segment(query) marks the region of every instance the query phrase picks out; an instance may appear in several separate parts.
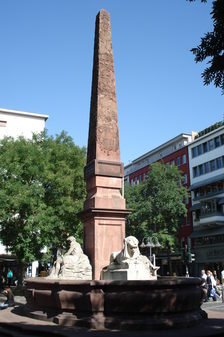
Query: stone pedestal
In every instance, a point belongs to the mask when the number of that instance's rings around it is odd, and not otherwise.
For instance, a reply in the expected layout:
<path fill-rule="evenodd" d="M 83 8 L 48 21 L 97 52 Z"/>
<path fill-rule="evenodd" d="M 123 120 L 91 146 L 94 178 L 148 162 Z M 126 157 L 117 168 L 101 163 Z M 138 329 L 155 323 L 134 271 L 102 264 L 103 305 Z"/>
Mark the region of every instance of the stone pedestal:
<path fill-rule="evenodd" d="M 123 239 L 125 236 L 125 218 L 126 212 L 123 210 L 94 209 L 83 212 L 84 220 L 84 249 L 87 255 L 89 256 L 93 270 L 93 279 L 100 279 L 100 274 L 102 269 L 107 266 L 112 251 L 119 251 L 123 244 Z"/>
<path fill-rule="evenodd" d="M 101 275 L 101 279 L 104 280 L 123 280 L 121 281 L 130 280 L 155 280 L 157 279 L 157 275 L 149 275 L 149 272 L 141 265 L 135 264 L 137 265 L 130 265 L 128 269 L 123 269 L 111 270 L 105 269 L 107 270 L 102 270 Z"/>

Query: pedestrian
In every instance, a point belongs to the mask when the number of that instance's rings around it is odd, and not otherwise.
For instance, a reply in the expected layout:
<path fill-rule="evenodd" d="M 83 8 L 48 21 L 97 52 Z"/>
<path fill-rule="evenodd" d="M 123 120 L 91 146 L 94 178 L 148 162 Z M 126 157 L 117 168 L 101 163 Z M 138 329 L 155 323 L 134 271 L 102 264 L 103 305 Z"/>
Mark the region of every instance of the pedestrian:
<path fill-rule="evenodd" d="M 207 277 L 206 281 L 207 285 L 207 295 L 206 297 L 205 302 L 209 301 L 209 298 L 212 297 L 214 302 L 215 300 L 216 302 L 216 295 L 215 290 L 216 282 L 213 275 L 212 274 L 212 273 L 209 269 L 207 272 Z"/>
<path fill-rule="evenodd" d="M 7 275 L 7 285 L 10 287 L 12 285 L 13 277 L 13 273 L 11 269 L 9 269 Z"/>
<path fill-rule="evenodd" d="M 217 276 L 217 273 L 215 269 L 213 272 L 213 275 L 216 282 L 216 284 L 217 286 L 220 282 Z"/>
<path fill-rule="evenodd" d="M 0 303 L 0 308 L 1 310 L 5 309 L 9 307 L 13 307 L 15 304 L 14 300 L 14 296 L 10 287 L 6 287 L 3 292 L 3 293 L 6 297 L 7 298 L 5 302 L 1 304 Z"/>
<path fill-rule="evenodd" d="M 224 267 L 222 267 L 221 276 L 221 282 L 223 286 L 224 284 Z"/>
<path fill-rule="evenodd" d="M 204 269 L 202 269 L 201 272 L 201 277 L 203 280 L 202 287 L 205 288 L 206 288 L 206 283 L 207 277 L 206 273 Z"/>

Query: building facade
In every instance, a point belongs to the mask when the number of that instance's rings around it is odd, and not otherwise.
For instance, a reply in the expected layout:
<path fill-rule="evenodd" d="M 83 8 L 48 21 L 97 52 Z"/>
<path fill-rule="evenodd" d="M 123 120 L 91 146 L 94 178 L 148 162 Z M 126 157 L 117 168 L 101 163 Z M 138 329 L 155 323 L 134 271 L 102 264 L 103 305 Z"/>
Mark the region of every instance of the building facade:
<path fill-rule="evenodd" d="M 191 182 L 190 188 L 192 199 L 193 231 L 191 236 L 193 244 L 196 260 L 196 272 L 199 276 L 201 269 L 217 270 L 219 275 L 224 265 L 224 125 L 217 128 L 209 128 L 203 131 L 188 147 L 189 153 L 190 178 Z"/>
<path fill-rule="evenodd" d="M 124 167 L 125 177 L 125 181 L 133 185 L 144 182 L 146 174 L 149 170 L 151 164 L 158 161 L 162 161 L 166 164 L 176 165 L 181 171 L 184 178 L 183 184 L 188 188 L 190 185 L 189 158 L 188 157 L 188 146 L 194 139 L 197 134 L 195 131 L 191 133 L 183 133 L 154 149 L 150 151 L 138 158 L 133 161 L 128 165 Z M 186 205 L 188 212 L 187 218 L 183 220 L 180 230 L 178 234 L 179 239 L 187 242 L 187 238 L 192 232 L 192 216 L 190 211 L 191 207 L 191 197 L 186 201 Z"/>
<path fill-rule="evenodd" d="M 14 110 L 2 109 L 0 107 L 0 140 L 6 136 L 10 136 L 14 138 L 21 136 L 25 138 L 32 138 L 32 133 L 38 133 L 44 130 L 46 121 L 49 117 L 46 115 L 37 114 L 19 111 Z"/>
<path fill-rule="evenodd" d="M 129 165 L 125 166 L 125 181 L 133 185 L 143 182 L 152 162 L 161 161 L 165 163 L 174 164 L 181 170 L 184 177 L 184 184 L 188 189 L 190 193 L 189 199 L 186 203 L 187 211 L 187 217 L 181 225 L 178 235 L 180 242 L 186 244 L 191 240 L 192 251 L 195 255 L 195 262 L 191 269 L 194 275 L 200 275 L 200 270 L 205 269 L 216 270 L 219 277 L 220 271 L 224 269 L 224 122 L 220 122 L 200 132 L 192 132 L 192 134 L 182 134 L 174 138 L 151 151 L 132 161 Z"/>

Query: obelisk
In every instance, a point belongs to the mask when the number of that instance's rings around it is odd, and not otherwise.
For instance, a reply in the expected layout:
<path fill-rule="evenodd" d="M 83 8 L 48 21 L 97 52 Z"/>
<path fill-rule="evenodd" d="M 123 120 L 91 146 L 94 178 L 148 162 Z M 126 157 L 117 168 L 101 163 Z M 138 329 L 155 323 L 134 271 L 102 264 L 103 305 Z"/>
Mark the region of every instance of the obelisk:
<path fill-rule="evenodd" d="M 110 17 L 108 12 L 101 10 L 96 17 L 94 53 L 91 96 L 89 129 L 87 163 L 85 170 L 85 178 L 86 182 L 87 196 L 82 214 L 84 229 L 84 247 L 85 253 L 89 256 L 93 270 L 93 279 L 99 279 L 102 268 L 109 264 L 110 254 L 114 251 L 121 251 L 123 244 L 123 240 L 125 236 L 125 218 L 127 213 L 124 199 L 121 194 L 122 182 L 124 174 L 123 164 L 120 161 L 120 152 L 117 111 L 116 93 L 111 32 Z"/>

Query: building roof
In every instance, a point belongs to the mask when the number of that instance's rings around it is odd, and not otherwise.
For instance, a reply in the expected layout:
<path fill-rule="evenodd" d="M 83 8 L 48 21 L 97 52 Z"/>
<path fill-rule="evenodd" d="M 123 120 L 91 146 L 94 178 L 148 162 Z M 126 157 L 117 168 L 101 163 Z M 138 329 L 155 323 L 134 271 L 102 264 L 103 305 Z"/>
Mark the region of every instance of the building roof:
<path fill-rule="evenodd" d="M 189 143 L 189 147 L 191 147 L 195 146 L 195 143 L 200 143 L 204 141 L 204 139 L 209 138 L 207 137 L 211 137 L 211 135 L 215 134 L 220 131 L 224 129 L 224 125 L 223 125 L 219 127 L 210 131 L 210 132 L 204 134 L 199 137 L 194 139 L 190 145 Z"/>
<path fill-rule="evenodd" d="M 49 116 L 47 115 L 39 114 L 28 112 L 19 111 L 15 110 L 12 110 L 0 108 L 0 113 L 4 113 L 12 115 L 31 116 L 29 117 L 40 118 L 41 118 L 45 120 L 45 121 L 47 120 Z"/>

